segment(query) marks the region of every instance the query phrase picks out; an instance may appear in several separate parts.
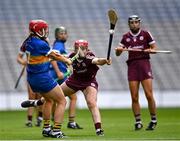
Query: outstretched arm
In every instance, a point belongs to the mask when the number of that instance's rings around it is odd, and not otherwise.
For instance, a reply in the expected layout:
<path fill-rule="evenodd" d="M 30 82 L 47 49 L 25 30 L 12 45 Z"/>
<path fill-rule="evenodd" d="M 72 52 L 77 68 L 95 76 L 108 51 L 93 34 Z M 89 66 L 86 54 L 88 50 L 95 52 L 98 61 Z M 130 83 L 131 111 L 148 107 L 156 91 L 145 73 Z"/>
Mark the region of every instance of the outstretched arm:
<path fill-rule="evenodd" d="M 49 57 L 54 60 L 61 61 L 67 64 L 67 65 L 71 65 L 72 63 L 72 61 L 71 60 L 56 52 L 52 50 L 48 55 L 48 57 Z"/>
<path fill-rule="evenodd" d="M 112 62 L 111 57 L 108 61 L 106 58 L 95 58 L 92 60 L 92 64 L 101 65 L 108 64 L 109 66 Z"/>

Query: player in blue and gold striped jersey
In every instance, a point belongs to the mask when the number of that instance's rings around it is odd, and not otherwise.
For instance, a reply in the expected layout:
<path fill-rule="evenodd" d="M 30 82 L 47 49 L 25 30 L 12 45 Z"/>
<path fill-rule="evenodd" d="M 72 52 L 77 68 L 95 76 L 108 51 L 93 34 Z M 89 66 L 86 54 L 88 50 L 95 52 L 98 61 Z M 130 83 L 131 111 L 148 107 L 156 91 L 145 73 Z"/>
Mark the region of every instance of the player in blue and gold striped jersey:
<path fill-rule="evenodd" d="M 43 133 L 42 131 L 43 136 L 49 136 L 57 138 L 63 138 L 64 136 L 60 129 L 61 129 L 61 125 L 63 121 L 64 114 L 66 102 L 63 92 L 61 88 L 58 84 L 52 77 L 49 73 L 50 58 L 51 59 L 52 59 L 66 63 L 67 65 L 71 65 L 72 61 L 62 55 L 51 49 L 47 41 L 47 39 L 49 31 L 48 25 L 45 21 L 41 20 L 34 20 L 30 21 L 29 26 L 30 35 L 24 42 L 21 48 L 21 51 L 26 53 L 28 62 L 27 63 L 27 80 L 30 86 L 34 92 L 39 93 L 44 97 L 46 102 L 45 103 L 43 109 L 43 116 L 44 122 Z M 52 104 L 52 100 L 56 102 L 57 104 L 55 111 L 54 118 L 54 126 L 52 131 L 51 132 L 50 123 L 51 110 Z"/>

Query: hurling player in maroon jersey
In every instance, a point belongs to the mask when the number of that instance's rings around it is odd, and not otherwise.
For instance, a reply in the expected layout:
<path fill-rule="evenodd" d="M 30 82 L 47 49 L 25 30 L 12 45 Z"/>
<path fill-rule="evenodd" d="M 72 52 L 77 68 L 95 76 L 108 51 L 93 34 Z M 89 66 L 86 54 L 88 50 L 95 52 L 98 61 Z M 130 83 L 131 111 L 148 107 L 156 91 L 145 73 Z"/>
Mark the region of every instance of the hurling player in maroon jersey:
<path fill-rule="evenodd" d="M 157 124 L 156 113 L 156 107 L 155 100 L 153 96 L 152 79 L 153 79 L 150 61 L 149 62 L 150 56 L 151 51 L 158 49 L 153 38 L 150 32 L 141 29 L 141 20 L 138 15 L 133 15 L 129 17 L 128 22 L 129 27 L 130 31 L 123 35 L 122 39 L 118 46 L 115 50 L 116 55 L 118 56 L 122 53 L 124 48 L 136 49 L 140 49 L 144 51 L 141 52 L 129 51 L 129 54 L 127 62 L 128 70 L 128 74 L 129 88 L 131 93 L 132 103 L 132 109 L 134 114 L 135 120 L 135 130 L 140 130 L 143 126 L 141 119 L 141 114 L 139 100 L 139 88 L 141 83 L 148 103 L 148 105 L 150 116 L 151 116 L 151 120 L 149 124 L 146 129 L 147 130 L 154 130 Z"/>
<path fill-rule="evenodd" d="M 97 100 L 98 84 L 96 80 L 96 74 L 99 68 L 98 65 L 102 65 L 106 64 L 110 65 L 111 64 L 111 60 L 112 59 L 108 60 L 105 58 L 97 58 L 88 48 L 88 41 L 84 40 L 77 40 L 74 45 L 75 51 L 75 52 L 70 55 L 70 57 L 74 56 L 79 48 L 81 48 L 82 52 L 81 52 L 79 57 L 77 60 L 73 61 L 72 68 L 73 66 L 73 72 L 71 76 L 61 85 L 62 89 L 63 90 L 65 95 L 70 95 L 75 93 L 80 90 L 81 91 L 83 92 L 86 101 L 89 109 L 92 115 L 93 120 L 97 136 L 103 136 L 104 134 L 104 132 L 102 128 L 101 127 L 101 117 L 99 109 L 97 105 Z"/>

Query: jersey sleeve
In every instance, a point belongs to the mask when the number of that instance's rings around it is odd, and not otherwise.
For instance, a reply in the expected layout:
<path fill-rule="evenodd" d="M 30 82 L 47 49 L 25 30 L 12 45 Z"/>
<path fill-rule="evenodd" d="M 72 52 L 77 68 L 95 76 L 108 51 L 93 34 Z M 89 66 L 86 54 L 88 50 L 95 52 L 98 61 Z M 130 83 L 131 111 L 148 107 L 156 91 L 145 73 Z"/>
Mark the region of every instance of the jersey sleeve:
<path fill-rule="evenodd" d="M 25 48 L 26 42 L 24 41 L 20 48 L 19 53 L 21 54 L 25 54 L 26 49 Z"/>
<path fill-rule="evenodd" d="M 119 43 L 120 46 L 125 47 L 126 43 L 125 36 L 124 34 L 120 42 Z"/>
<path fill-rule="evenodd" d="M 146 34 L 148 43 L 150 45 L 155 43 L 155 41 L 152 35 L 149 31 L 146 32 L 147 36 Z"/>
<path fill-rule="evenodd" d="M 61 53 L 61 52 L 60 49 L 61 51 L 60 47 L 57 42 L 54 42 L 52 49 L 53 50 L 59 53 Z"/>
<path fill-rule="evenodd" d="M 86 56 L 86 60 L 88 64 L 91 64 L 93 59 L 95 58 L 95 54 L 91 52 L 88 52 Z"/>
<path fill-rule="evenodd" d="M 55 42 L 53 46 L 53 50 L 57 51 L 58 52 L 63 55 L 67 55 L 66 49 L 65 48 L 64 43 L 59 42 Z"/>
<path fill-rule="evenodd" d="M 71 58 L 76 54 L 73 52 L 67 55 L 69 56 L 67 57 Z"/>

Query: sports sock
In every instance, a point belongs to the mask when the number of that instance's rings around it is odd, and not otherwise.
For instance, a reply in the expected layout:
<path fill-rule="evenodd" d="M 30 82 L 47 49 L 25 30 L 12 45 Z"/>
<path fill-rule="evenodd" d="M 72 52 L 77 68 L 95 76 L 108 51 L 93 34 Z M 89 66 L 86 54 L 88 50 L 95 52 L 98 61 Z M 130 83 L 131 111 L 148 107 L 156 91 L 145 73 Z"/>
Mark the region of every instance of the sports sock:
<path fill-rule="evenodd" d="M 101 124 L 102 123 L 98 122 L 94 124 L 96 130 L 99 129 L 101 129 Z"/>
<path fill-rule="evenodd" d="M 53 127 L 53 131 L 56 132 L 61 130 L 61 128 L 62 124 L 57 122 L 55 122 Z"/>
<path fill-rule="evenodd" d="M 141 115 L 140 114 L 136 114 L 135 117 L 136 124 L 137 123 L 142 123 L 141 120 Z"/>
<path fill-rule="evenodd" d="M 155 123 L 156 121 L 157 123 L 156 115 L 157 114 L 151 114 L 151 122 Z"/>
<path fill-rule="evenodd" d="M 43 128 L 49 128 L 50 126 L 50 120 L 43 120 Z"/>
<path fill-rule="evenodd" d="M 28 115 L 27 117 L 28 121 L 31 121 L 32 123 L 32 115 Z"/>
<path fill-rule="evenodd" d="M 42 118 L 42 112 L 38 112 L 38 117 Z"/>
<path fill-rule="evenodd" d="M 75 116 L 69 116 L 69 122 L 74 122 Z"/>

